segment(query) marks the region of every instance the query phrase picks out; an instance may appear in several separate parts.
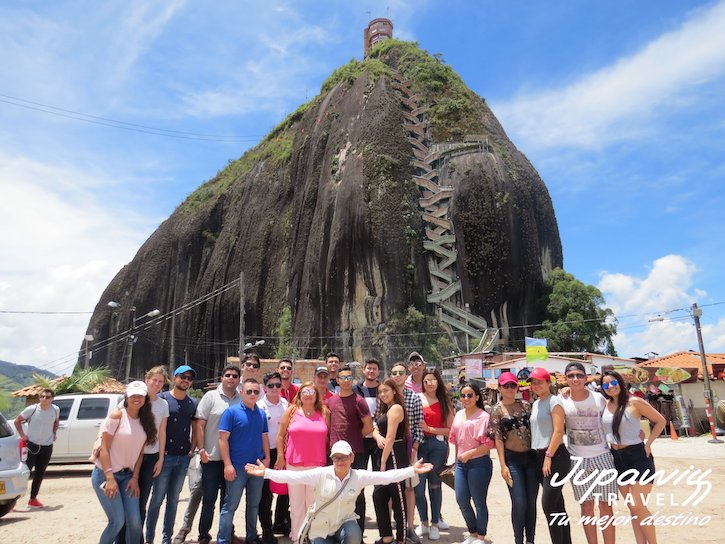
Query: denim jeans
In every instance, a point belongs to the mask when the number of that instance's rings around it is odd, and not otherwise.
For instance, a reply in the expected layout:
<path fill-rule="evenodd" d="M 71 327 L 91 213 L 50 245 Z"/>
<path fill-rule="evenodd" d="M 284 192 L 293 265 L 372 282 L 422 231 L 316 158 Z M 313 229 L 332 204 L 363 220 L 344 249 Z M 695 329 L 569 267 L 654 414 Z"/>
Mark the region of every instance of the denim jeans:
<path fill-rule="evenodd" d="M 447 442 L 439 440 L 434 436 L 430 436 L 425 438 L 419 447 L 418 453 L 425 463 L 433 463 L 433 470 L 427 473 L 419 475 L 420 483 L 415 488 L 416 504 L 421 522 L 428 522 L 428 510 L 425 492 L 427 482 L 430 499 L 431 507 L 431 516 L 430 520 L 433 525 L 439 522 L 442 503 L 442 494 L 441 483 L 438 474 L 442 469 L 446 461 L 448 453 L 448 446 Z"/>
<path fill-rule="evenodd" d="M 100 538 L 100 544 L 111 544 L 115 542 L 117 536 L 125 524 L 126 528 L 125 538 L 128 543 L 138 543 L 141 539 L 141 524 L 138 498 L 130 496 L 126 488 L 132 476 L 132 471 L 115 473 L 114 477 L 118 485 L 118 494 L 112 499 L 107 497 L 100 486 L 106 481 L 105 473 L 96 466 L 91 473 L 92 486 L 108 519 L 108 523 Z"/>
<path fill-rule="evenodd" d="M 202 508 L 199 523 L 199 538 L 210 537 L 210 532 L 213 520 L 215 506 L 219 494 L 221 494 L 220 503 L 220 507 L 224 503 L 226 491 L 226 482 L 224 478 L 224 468 L 223 461 L 211 461 L 201 465 L 202 476 L 201 480 L 202 490 Z"/>
<path fill-rule="evenodd" d="M 524 534 L 526 542 L 534 542 L 536 519 L 536 507 L 539 484 L 539 478 L 537 472 L 537 464 L 534 449 L 527 452 L 515 452 L 506 450 L 505 455 L 506 464 L 513 480 L 513 486 L 508 486 L 512 502 L 512 512 L 511 516 L 514 532 L 515 544 L 524 544 Z"/>
<path fill-rule="evenodd" d="M 243 493 L 246 489 L 246 507 L 245 511 L 246 529 L 246 542 L 253 542 L 257 537 L 256 526 L 264 479 L 260 477 L 252 476 L 246 473 L 243 466 L 235 467 L 237 475 L 234 481 L 226 481 L 226 495 L 221 509 L 217 544 L 228 544 L 231 540 L 233 519 Z"/>
<path fill-rule="evenodd" d="M 487 494 L 492 475 L 492 462 L 489 456 L 485 455 L 463 463 L 459 459 L 456 463 L 455 474 L 455 491 L 456 499 L 469 532 L 483 536 L 487 534 L 488 519 Z M 471 498 L 475 506 L 475 514 L 471 504 Z"/>
<path fill-rule="evenodd" d="M 162 502 L 166 499 L 162 537 L 162 544 L 169 544 L 173 537 L 173 531 L 179 497 L 187 472 L 190 460 L 189 455 L 174 456 L 166 455 L 161 473 L 155 480 L 147 513 L 146 526 L 146 542 L 153 543 Z"/>
<path fill-rule="evenodd" d="M 324 538 L 315 538 L 311 540 L 311 544 L 360 544 L 362 541 L 362 533 L 356 520 L 348 520 L 342 524 L 342 525 L 335 533 Z"/>

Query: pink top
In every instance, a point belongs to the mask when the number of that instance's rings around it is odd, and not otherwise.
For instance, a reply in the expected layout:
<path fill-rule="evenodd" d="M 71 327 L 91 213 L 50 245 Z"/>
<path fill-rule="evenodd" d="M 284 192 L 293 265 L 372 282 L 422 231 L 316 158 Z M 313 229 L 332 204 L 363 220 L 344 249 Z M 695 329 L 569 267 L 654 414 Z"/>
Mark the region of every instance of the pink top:
<path fill-rule="evenodd" d="M 121 408 L 121 419 L 114 419 L 107 417 L 104 421 L 101 428 L 101 433 L 107 433 L 113 436 L 110 449 L 110 453 L 111 467 L 114 473 L 126 468 L 133 470 L 146 441 L 147 437 L 139 419 L 129 417 L 126 410 Z M 96 466 L 102 470 L 104 468 L 101 463 L 99 458 L 96 462 Z"/>
<path fill-rule="evenodd" d="M 293 415 L 288 430 L 287 444 L 285 454 L 285 459 L 288 464 L 294 466 L 326 466 L 328 426 L 325 419 L 319 412 L 315 412 L 308 418 L 298 409 Z"/>
<path fill-rule="evenodd" d="M 489 437 L 489 416 L 487 412 L 482 409 L 478 408 L 470 418 L 466 418 L 465 409 L 459 410 L 456 414 L 450 430 L 449 438 L 449 442 L 457 446 L 457 457 L 459 458 L 465 452 L 476 448 L 483 444 L 492 450 L 495 446 L 495 442 Z M 484 454 L 473 457 L 476 458 L 481 457 L 488 454 Z"/>
<path fill-rule="evenodd" d="M 406 379 L 404 386 L 405 388 L 410 390 L 415 393 L 419 394 L 423 392 L 423 386 L 422 382 L 417 384 L 413 379 L 411 374 Z"/>

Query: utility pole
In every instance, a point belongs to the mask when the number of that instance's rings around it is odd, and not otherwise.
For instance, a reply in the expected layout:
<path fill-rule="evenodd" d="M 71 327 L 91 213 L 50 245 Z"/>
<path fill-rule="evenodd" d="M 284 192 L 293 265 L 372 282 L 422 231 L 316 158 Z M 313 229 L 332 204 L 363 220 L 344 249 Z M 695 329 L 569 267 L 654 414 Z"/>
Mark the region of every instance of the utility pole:
<path fill-rule="evenodd" d="M 242 270 L 239 279 L 240 298 L 240 302 L 239 333 L 239 347 L 238 354 L 239 352 L 240 363 L 244 354 L 245 336 L 244 329 L 245 307 L 244 280 L 244 275 Z"/>
<path fill-rule="evenodd" d="M 706 410 L 706 414 L 708 418 L 711 433 L 713 438 L 707 442 L 712 443 L 723 443 L 723 441 L 717 438 L 716 429 L 714 423 L 712 411 L 712 403 L 713 395 L 709 378 L 709 374 L 707 366 L 705 351 L 701 332 L 700 317 L 703 311 L 698 307 L 696 303 L 693 303 L 691 308 L 696 330 L 701 360 L 704 376 L 704 393 Z"/>
<path fill-rule="evenodd" d="M 133 347 L 135 340 L 135 319 L 136 307 L 132 305 L 130 319 L 131 325 L 128 337 L 127 338 L 128 345 L 126 366 L 125 371 L 125 383 L 129 382 L 131 366 L 132 359 Z"/>

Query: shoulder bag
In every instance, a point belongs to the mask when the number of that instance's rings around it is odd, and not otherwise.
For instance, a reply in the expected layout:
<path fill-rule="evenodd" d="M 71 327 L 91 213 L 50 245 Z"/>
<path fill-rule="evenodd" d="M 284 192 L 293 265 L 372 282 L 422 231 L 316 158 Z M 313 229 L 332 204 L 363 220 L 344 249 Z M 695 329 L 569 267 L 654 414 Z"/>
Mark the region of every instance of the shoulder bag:
<path fill-rule="evenodd" d="M 312 522 L 318 513 L 331 504 L 339 497 L 353 476 L 351 473 L 349 478 L 342 483 L 340 488 L 331 499 L 324 503 L 321 507 L 308 510 L 308 511 L 299 534 L 299 544 L 308 544 L 310 541 L 308 536 Z"/>

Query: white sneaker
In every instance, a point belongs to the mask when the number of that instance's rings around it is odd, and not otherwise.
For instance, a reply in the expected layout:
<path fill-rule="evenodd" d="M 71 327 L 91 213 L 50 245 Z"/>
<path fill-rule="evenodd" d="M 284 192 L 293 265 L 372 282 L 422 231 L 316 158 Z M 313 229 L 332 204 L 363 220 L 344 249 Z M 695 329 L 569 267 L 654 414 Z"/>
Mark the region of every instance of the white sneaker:
<path fill-rule="evenodd" d="M 460 544 L 477 544 L 479 539 L 476 537 L 470 535 L 466 537 L 466 539 Z"/>
<path fill-rule="evenodd" d="M 416 527 L 415 532 L 419 537 L 421 537 L 429 533 L 429 527 L 425 525 L 421 524 L 420 525 Z"/>
<path fill-rule="evenodd" d="M 444 520 L 441 516 L 437 525 L 439 530 L 448 530 L 450 527 Z"/>
<path fill-rule="evenodd" d="M 429 531 L 428 538 L 431 540 L 439 540 L 440 538 L 439 527 L 435 526 L 436 525 L 432 525 L 428 527 Z"/>

